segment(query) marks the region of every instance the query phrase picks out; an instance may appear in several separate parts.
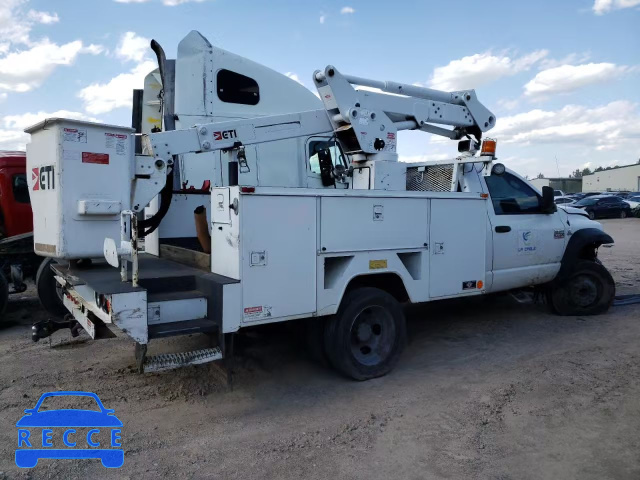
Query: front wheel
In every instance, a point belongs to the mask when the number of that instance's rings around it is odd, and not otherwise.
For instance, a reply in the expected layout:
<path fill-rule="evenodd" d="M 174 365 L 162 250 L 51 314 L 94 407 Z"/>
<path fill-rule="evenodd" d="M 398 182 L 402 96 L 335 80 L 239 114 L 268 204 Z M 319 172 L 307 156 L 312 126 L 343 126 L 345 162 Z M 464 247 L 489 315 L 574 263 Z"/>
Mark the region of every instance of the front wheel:
<path fill-rule="evenodd" d="M 553 310 L 560 315 L 593 315 L 606 312 L 613 302 L 615 295 L 615 283 L 609 272 L 601 263 L 587 260 L 581 260 L 575 266 L 572 272 L 563 280 L 549 289 L 548 300 Z"/>
<path fill-rule="evenodd" d="M 626 218 L 627 216 L 627 212 L 625 210 L 621 210 L 619 217 L 622 219 Z"/>
<path fill-rule="evenodd" d="M 332 366 L 347 376 L 357 380 L 365 380 L 385 375 L 394 368 L 406 344 L 406 322 L 401 306 L 395 298 L 386 292 L 376 288 L 364 287 L 353 290 L 345 295 L 338 313 L 328 321 L 324 333 L 326 354 Z"/>
<path fill-rule="evenodd" d="M 595 218 L 595 213 L 593 211 L 589 211 L 588 214 L 589 218 L 592 220 L 596 219 Z"/>

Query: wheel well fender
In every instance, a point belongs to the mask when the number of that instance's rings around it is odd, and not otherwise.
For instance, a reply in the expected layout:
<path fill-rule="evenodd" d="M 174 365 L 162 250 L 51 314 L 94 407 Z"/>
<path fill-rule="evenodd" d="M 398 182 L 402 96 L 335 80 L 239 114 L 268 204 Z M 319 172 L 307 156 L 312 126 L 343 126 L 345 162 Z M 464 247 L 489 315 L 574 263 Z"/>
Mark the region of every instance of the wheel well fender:
<path fill-rule="evenodd" d="M 561 263 L 561 267 L 556 279 L 562 278 L 570 272 L 574 264 L 579 260 L 595 260 L 597 256 L 597 248 L 603 244 L 611 244 L 615 242 L 612 237 L 603 231 L 596 228 L 586 228 L 579 230 L 572 234 L 565 249 Z"/>
<path fill-rule="evenodd" d="M 359 275 L 352 278 L 349 282 L 343 294 L 343 298 L 349 292 L 357 288 L 364 287 L 370 287 L 377 288 L 386 292 L 393 296 L 398 302 L 402 303 L 409 300 L 409 296 L 403 281 L 401 277 L 397 273 L 390 272 Z"/>

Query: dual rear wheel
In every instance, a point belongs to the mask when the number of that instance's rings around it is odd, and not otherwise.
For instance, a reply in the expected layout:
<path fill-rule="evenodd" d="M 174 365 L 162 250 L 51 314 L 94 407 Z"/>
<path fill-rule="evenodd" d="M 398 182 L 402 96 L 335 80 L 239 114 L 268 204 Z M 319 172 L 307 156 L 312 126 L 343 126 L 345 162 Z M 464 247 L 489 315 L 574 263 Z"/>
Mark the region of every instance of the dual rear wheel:
<path fill-rule="evenodd" d="M 307 332 L 308 345 L 313 356 L 327 363 L 345 375 L 356 380 L 365 380 L 385 375 L 394 368 L 406 344 L 406 323 L 402 307 L 394 297 L 382 290 L 370 287 L 363 287 L 352 290 L 346 294 L 336 315 L 326 319 L 320 318 L 310 320 Z"/>

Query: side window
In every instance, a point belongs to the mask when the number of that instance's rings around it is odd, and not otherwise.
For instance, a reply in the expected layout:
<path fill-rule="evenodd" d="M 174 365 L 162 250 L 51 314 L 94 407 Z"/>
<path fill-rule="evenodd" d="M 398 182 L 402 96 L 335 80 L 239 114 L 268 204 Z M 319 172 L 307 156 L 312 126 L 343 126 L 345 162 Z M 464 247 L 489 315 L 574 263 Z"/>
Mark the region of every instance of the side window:
<path fill-rule="evenodd" d="M 525 214 L 540 213 L 540 197 L 532 188 L 520 179 L 509 173 L 505 173 L 502 175 L 492 175 L 485 178 L 486 182 L 492 201 L 494 210 L 496 215 Z"/>
<path fill-rule="evenodd" d="M 220 100 L 227 103 L 234 103 L 248 105 L 257 105 L 260 99 L 259 92 L 259 86 L 255 80 L 247 76 L 224 69 L 220 69 L 217 74 L 217 92 Z"/>
<path fill-rule="evenodd" d="M 311 173 L 319 174 L 321 173 L 318 155 L 318 151 L 325 148 L 328 146 L 331 153 L 332 160 L 334 167 L 339 164 L 341 164 L 346 167 L 347 166 L 341 151 L 335 140 L 321 139 L 316 140 L 311 140 L 309 143 L 309 165 Z"/>
<path fill-rule="evenodd" d="M 30 199 L 28 190 L 28 186 L 26 178 L 26 174 L 13 174 L 12 181 L 12 185 L 13 195 L 16 202 L 21 203 L 30 203 Z"/>

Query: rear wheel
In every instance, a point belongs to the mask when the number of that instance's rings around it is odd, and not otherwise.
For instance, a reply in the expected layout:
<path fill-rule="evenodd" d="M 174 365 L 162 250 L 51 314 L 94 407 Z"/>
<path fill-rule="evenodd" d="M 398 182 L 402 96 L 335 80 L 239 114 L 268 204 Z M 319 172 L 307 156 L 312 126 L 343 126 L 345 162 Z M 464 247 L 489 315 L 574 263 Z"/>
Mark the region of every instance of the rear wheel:
<path fill-rule="evenodd" d="M 325 330 L 325 351 L 332 366 L 344 374 L 356 380 L 364 380 L 385 375 L 394 368 L 406 344 L 406 321 L 401 307 L 397 300 L 386 292 L 375 288 L 366 287 L 356 289 L 346 294 L 337 315 L 328 320 Z"/>
<path fill-rule="evenodd" d="M 615 284 L 609 272 L 601 263 L 587 260 L 580 260 L 572 271 L 561 283 L 550 288 L 548 295 L 549 302 L 553 310 L 560 315 L 593 315 L 606 312 L 611 305 L 615 296 Z"/>
<path fill-rule="evenodd" d="M 36 286 L 39 299 L 43 307 L 52 315 L 61 317 L 67 313 L 67 311 L 63 304 L 63 295 L 62 288 L 54 278 L 54 273 L 50 266 L 54 259 L 46 258 L 41 264 L 37 272 L 36 279 Z"/>

